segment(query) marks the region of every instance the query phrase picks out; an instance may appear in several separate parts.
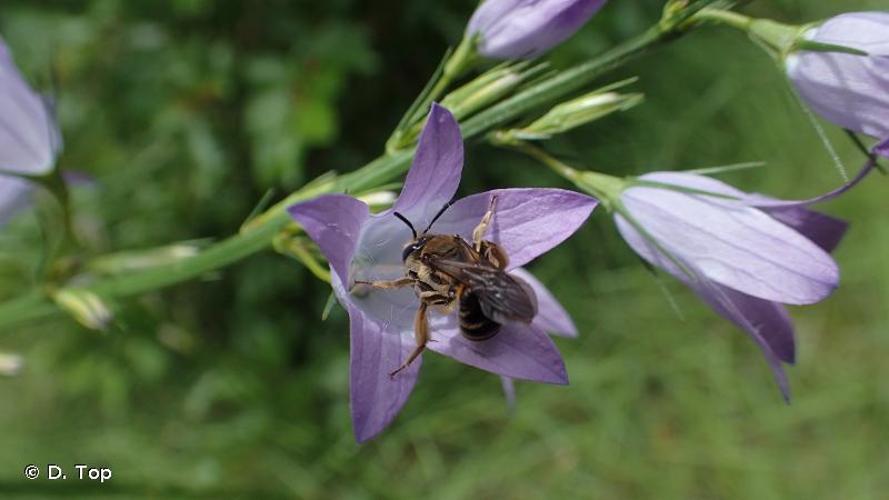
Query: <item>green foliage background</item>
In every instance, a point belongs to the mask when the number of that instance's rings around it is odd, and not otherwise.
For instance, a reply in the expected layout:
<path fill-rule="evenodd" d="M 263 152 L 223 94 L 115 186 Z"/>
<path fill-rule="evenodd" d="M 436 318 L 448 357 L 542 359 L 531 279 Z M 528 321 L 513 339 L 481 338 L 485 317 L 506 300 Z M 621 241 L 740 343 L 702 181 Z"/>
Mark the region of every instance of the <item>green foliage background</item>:
<path fill-rule="evenodd" d="M 357 447 L 348 422 L 348 322 L 341 311 L 319 320 L 330 290 L 298 265 L 269 251 L 205 279 L 115 305 L 118 321 L 107 334 L 92 333 L 63 317 L 1 333 L 0 351 L 23 353 L 27 364 L 20 376 L 0 380 L 0 496 L 38 499 L 73 492 L 79 497 L 408 498 L 598 498 L 879 499 L 889 491 L 889 363 L 889 276 L 886 179 L 876 176 L 853 193 L 822 208 L 854 222 L 837 255 L 843 270 L 843 285 L 828 302 L 793 311 L 799 329 L 799 366 L 790 370 L 794 402 L 785 406 L 755 345 L 675 283 L 663 281 L 683 313 L 679 318 L 663 291 L 618 237 L 603 211 L 571 240 L 531 267 L 571 311 L 582 331 L 579 340 L 559 340 L 572 380 L 566 388 L 519 384 L 517 409 L 508 411 L 497 378 L 429 354 L 417 389 L 396 423 L 376 441 Z M 433 69 L 446 45 L 457 41 L 475 2 L 402 1 L 66 0 L 6 0 L 0 8 L 0 29 L 26 74 L 41 88 L 55 87 L 66 144 L 62 166 L 95 174 L 98 184 L 76 193 L 77 227 L 91 252 L 99 253 L 232 234 L 269 187 L 278 197 L 326 170 L 350 171 L 378 155 L 389 131 Z M 610 75 L 602 83 L 637 74 L 648 101 L 636 109 L 583 128 L 547 146 L 577 163 L 620 174 L 764 160 L 768 167 L 725 176 L 740 187 L 787 198 L 807 198 L 842 182 L 823 146 L 770 59 L 738 33 L 708 28 Z M 613 1 L 582 33 L 552 55 L 557 66 L 595 55 L 656 21 L 661 5 L 657 0 Z M 469 148 L 462 193 L 512 185 L 569 186 L 540 166 L 514 154 L 479 145 Z M 14 297 L 30 286 L 40 239 L 34 215 L 24 215 L 0 234 L 0 297 Z M 749 12 L 801 23 L 849 10 L 886 8 L 880 1 L 760 0 Z M 105 464 L 115 471 L 112 483 L 25 481 L 20 471 L 28 463 Z M 851 170 L 862 160 L 838 132 L 831 133 Z"/>

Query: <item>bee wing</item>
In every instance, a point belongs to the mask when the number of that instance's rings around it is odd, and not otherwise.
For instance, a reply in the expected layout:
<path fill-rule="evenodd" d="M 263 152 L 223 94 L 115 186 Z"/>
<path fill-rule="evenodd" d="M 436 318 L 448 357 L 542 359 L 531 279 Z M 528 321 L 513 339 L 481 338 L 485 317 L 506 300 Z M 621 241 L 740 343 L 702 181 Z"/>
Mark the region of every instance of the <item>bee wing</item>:
<path fill-rule="evenodd" d="M 536 296 L 530 286 L 522 280 L 492 266 L 480 263 L 466 263 L 455 261 L 441 260 L 434 263 L 436 268 L 466 284 L 470 291 L 478 297 L 481 308 L 486 317 L 498 323 L 517 322 L 530 323 L 537 314 L 537 303 Z"/>

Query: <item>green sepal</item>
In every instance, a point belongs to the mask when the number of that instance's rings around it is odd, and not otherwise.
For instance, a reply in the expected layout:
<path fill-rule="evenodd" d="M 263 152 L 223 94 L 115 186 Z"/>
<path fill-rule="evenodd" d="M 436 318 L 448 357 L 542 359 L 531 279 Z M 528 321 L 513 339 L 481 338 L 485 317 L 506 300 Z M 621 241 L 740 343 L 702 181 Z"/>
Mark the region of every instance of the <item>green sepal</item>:
<path fill-rule="evenodd" d="M 868 52 L 858 49 L 835 44 L 831 44 L 819 42 L 813 40 L 801 39 L 796 42 L 794 50 L 799 51 L 822 52 L 831 52 L 862 56 L 869 56 Z"/>

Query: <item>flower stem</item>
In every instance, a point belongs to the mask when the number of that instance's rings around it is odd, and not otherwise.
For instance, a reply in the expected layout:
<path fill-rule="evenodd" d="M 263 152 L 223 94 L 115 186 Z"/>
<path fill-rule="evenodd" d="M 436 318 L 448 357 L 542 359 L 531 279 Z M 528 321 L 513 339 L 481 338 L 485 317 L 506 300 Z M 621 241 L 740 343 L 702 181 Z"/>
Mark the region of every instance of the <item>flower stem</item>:
<path fill-rule="evenodd" d="M 696 20 L 711 21 L 733 27 L 743 31 L 748 31 L 753 20 L 752 18 L 743 15 L 736 12 L 718 9 L 708 8 L 700 11 L 692 18 Z"/>
<path fill-rule="evenodd" d="M 127 297 L 151 291 L 200 277 L 212 271 L 225 267 L 270 247 L 278 233 L 293 223 L 285 209 L 294 203 L 326 193 L 337 192 L 356 192 L 374 188 L 389 182 L 407 170 L 413 157 L 413 149 L 389 152 L 355 171 L 308 186 L 288 197 L 251 221 L 239 233 L 206 249 L 195 256 L 128 274 L 100 279 L 86 285 L 77 285 L 77 289 L 93 293 L 107 300 Z M 638 36 L 589 61 L 537 83 L 465 121 L 461 126 L 464 139 L 478 139 L 495 128 L 504 126 L 538 108 L 556 103 L 589 85 L 602 74 L 684 33 L 680 26 L 696 11 L 709 4 L 711 0 L 699 0 L 688 13 L 677 17 L 666 25 L 660 23 Z M 13 325 L 48 317 L 59 312 L 44 291 L 36 290 L 0 305 L 0 331 Z M 439 83 L 429 94 L 434 95 L 444 83 Z M 563 169 L 562 173 L 569 176 L 569 171 Z"/>
<path fill-rule="evenodd" d="M 517 141 L 507 144 L 511 147 L 539 161 L 564 178 L 598 199 L 604 208 L 610 212 L 619 201 L 619 197 L 626 185 L 626 181 L 620 178 L 598 172 L 587 170 L 580 171 L 568 165 L 554 157 L 541 148 L 523 141 Z"/>

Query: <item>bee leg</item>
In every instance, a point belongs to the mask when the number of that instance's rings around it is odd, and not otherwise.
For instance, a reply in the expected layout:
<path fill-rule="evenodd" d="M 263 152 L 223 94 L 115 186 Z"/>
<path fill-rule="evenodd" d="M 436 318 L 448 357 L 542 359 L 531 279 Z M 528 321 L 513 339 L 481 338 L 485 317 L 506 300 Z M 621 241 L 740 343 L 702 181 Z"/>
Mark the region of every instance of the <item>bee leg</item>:
<path fill-rule="evenodd" d="M 473 239 L 473 244 L 477 252 L 481 250 L 482 240 L 488 229 L 493 216 L 497 198 L 495 194 L 491 198 L 488 210 L 474 230 L 472 235 Z"/>
<path fill-rule="evenodd" d="M 379 289 L 396 289 L 414 285 L 416 281 L 414 278 L 406 277 L 394 280 L 370 281 L 355 280 L 353 284 L 353 289 L 355 285 L 365 285 Z"/>
<path fill-rule="evenodd" d="M 394 378 L 397 374 L 409 366 L 424 350 L 428 341 L 428 331 L 429 327 L 427 319 L 427 303 L 421 302 L 415 317 L 415 333 L 416 347 L 405 362 L 397 369 L 390 373 L 390 378 Z"/>

